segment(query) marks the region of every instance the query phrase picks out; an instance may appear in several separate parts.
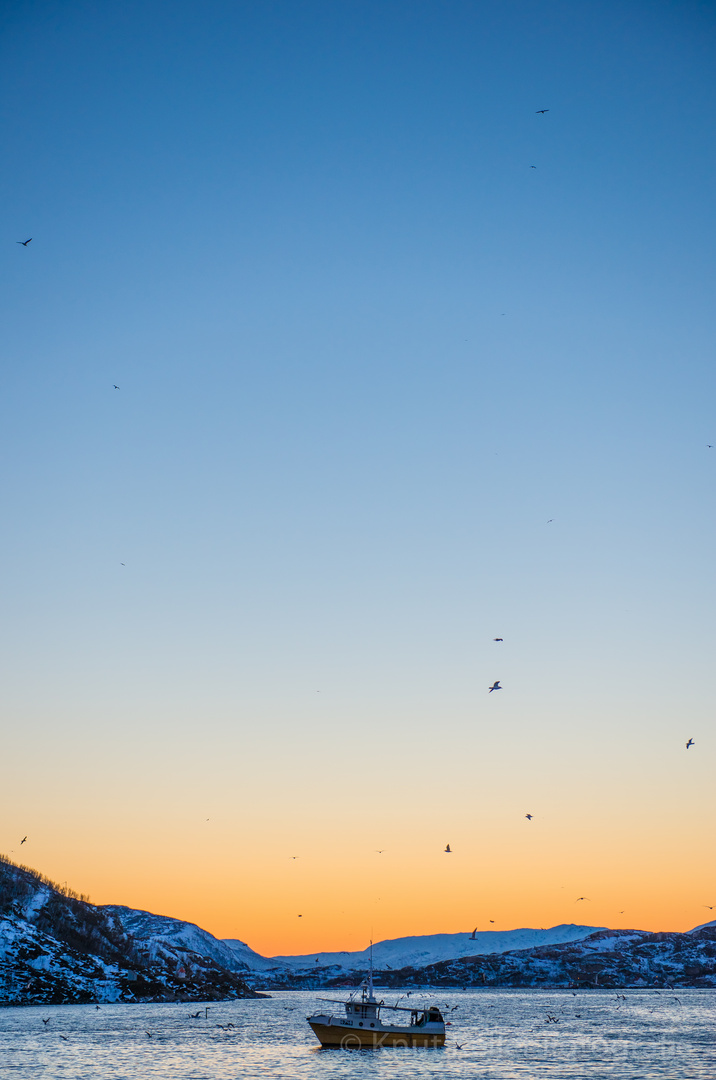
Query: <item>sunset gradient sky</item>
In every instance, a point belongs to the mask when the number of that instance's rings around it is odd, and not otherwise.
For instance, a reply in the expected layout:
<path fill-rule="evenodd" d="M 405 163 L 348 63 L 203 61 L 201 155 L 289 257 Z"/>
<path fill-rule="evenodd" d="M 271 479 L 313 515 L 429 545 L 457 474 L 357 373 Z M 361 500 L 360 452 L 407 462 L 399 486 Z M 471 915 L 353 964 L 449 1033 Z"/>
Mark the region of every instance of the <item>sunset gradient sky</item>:
<path fill-rule="evenodd" d="M 370 937 L 575 923 L 685 930 L 711 918 L 716 899 L 714 784 L 716 444 L 714 339 L 716 7 L 697 0 L 410 0 L 127 1 L 121 4 L 13 0 L 0 15 L 4 147 L 0 401 L 3 721 L 0 850 L 103 903 L 120 903 L 188 919 L 267 954 L 364 947 Z"/>

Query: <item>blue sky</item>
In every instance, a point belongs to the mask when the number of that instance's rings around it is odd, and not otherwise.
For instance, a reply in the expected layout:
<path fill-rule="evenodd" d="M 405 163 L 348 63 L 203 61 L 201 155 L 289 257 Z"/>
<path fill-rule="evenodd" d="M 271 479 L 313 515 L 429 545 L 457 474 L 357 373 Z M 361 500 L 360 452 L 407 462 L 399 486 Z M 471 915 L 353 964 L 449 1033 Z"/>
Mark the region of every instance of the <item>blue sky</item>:
<path fill-rule="evenodd" d="M 476 752 L 508 730 L 525 760 L 494 759 L 491 770 L 515 770 L 537 799 L 534 764 L 566 770 L 596 754 L 591 780 L 624 740 L 640 755 L 656 740 L 665 762 L 632 768 L 634 798 L 651 796 L 643 770 L 669 780 L 669 753 L 691 735 L 706 746 L 712 712 L 714 479 L 716 472 L 713 358 L 715 11 L 708 3 L 455 3 L 17 3 L 6 6 L 2 25 L 3 203 L 2 532 L 5 686 L 12 751 L 52 787 L 102 768 L 114 793 L 92 796 L 105 829 L 120 828 L 117 790 L 144 777 L 145 755 L 173 754 L 170 773 L 186 775 L 202 760 L 195 805 L 211 802 L 216 749 L 249 772 L 259 791 L 269 765 L 288 789 L 315 761 L 348 754 L 357 724 L 399 749 L 408 732 L 440 732 L 446 753 Z M 8 793 L 6 851 L 28 813 L 21 770 Z M 441 828 L 451 822 L 450 782 L 441 779 Z M 71 853 L 50 844 L 35 857 L 63 866 Z M 91 853 L 78 842 L 75 872 L 90 874 Z M 496 677 L 506 686 L 499 703 L 484 692 Z M 397 803 L 411 788 L 394 776 Z M 200 727 L 205 747 L 185 738 Z"/>

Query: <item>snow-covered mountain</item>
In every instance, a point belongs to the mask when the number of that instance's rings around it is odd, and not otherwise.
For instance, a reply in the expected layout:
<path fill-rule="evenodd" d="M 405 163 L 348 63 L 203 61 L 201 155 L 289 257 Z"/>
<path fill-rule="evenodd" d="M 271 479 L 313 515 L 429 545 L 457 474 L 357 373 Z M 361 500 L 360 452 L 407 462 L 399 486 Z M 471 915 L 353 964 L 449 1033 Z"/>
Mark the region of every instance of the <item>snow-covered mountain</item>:
<path fill-rule="evenodd" d="M 651 933 L 634 930 L 607 930 L 595 933 L 584 939 L 563 944 L 449 960 L 419 968 L 406 968 L 397 972 L 380 972 L 380 985 L 397 986 L 412 985 L 415 981 L 433 986 L 506 986 L 615 988 L 636 987 L 716 987 L 716 925 L 709 924 L 686 933 Z"/>
<path fill-rule="evenodd" d="M 244 982 L 232 953 L 224 944 L 197 927 L 127 909 L 96 906 L 32 872 L 0 857 L 0 1003 L 67 1003 L 117 1001 L 200 1001 L 257 996 Z"/>
<path fill-rule="evenodd" d="M 105 905 L 100 909 L 119 923 L 126 934 L 131 937 L 136 947 L 150 962 L 165 961 L 171 957 L 175 964 L 180 965 L 184 959 L 189 962 L 192 954 L 209 958 L 222 968 L 232 971 L 246 971 L 250 969 L 227 944 L 196 925 L 173 918 L 123 906 Z"/>
<path fill-rule="evenodd" d="M 604 928 L 566 924 L 546 929 L 521 928 L 508 931 L 494 931 L 416 936 L 381 941 L 373 944 L 373 963 L 376 970 L 387 970 L 408 967 L 421 967 L 447 960 L 480 954 L 491 954 L 580 940 Z M 354 952 L 324 952 L 291 956 L 276 956 L 268 960 L 262 957 L 262 967 L 251 968 L 252 957 L 246 956 L 246 962 L 250 970 L 265 971 L 281 967 L 296 972 L 329 968 L 333 971 L 351 972 L 368 969 L 370 961 L 370 948 Z M 227 939 L 225 944 L 234 949 L 235 942 Z M 239 942 L 242 949 L 248 948 Z"/>

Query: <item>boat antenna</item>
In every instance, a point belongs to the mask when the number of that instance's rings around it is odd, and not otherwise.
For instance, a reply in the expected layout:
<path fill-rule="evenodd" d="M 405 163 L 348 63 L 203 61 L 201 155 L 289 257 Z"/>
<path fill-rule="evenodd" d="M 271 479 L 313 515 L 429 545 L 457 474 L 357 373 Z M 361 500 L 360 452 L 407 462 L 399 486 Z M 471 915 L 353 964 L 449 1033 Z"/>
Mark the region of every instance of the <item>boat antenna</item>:
<path fill-rule="evenodd" d="M 373 1000 L 374 996 L 373 987 L 373 943 L 371 937 L 370 944 L 370 967 L 368 988 L 369 992 L 369 1000 Z"/>

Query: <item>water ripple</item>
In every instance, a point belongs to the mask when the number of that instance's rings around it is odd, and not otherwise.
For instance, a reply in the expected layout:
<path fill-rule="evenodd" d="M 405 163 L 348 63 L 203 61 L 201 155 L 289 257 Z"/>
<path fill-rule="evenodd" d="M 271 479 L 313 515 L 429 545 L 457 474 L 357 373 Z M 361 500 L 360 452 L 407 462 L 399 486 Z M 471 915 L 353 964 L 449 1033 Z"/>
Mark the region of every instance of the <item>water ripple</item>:
<path fill-rule="evenodd" d="M 277 992 L 271 999 L 214 1003 L 197 1020 L 189 1017 L 196 1004 L 65 1006 L 0 1009 L 0 1069 L 17 1080 L 86 1080 L 154 1080 L 231 1080 L 302 1077 L 306 1080 L 428 1080 L 439 1077 L 445 1080 L 628 1080 L 713 1080 L 716 1075 L 716 1046 L 714 1040 L 715 990 L 626 991 L 623 999 L 612 991 L 483 990 L 436 993 L 436 1001 L 454 1011 L 446 1047 L 439 1049 L 324 1050 L 318 1046 L 304 1019 L 317 1005 L 314 992 Z"/>

